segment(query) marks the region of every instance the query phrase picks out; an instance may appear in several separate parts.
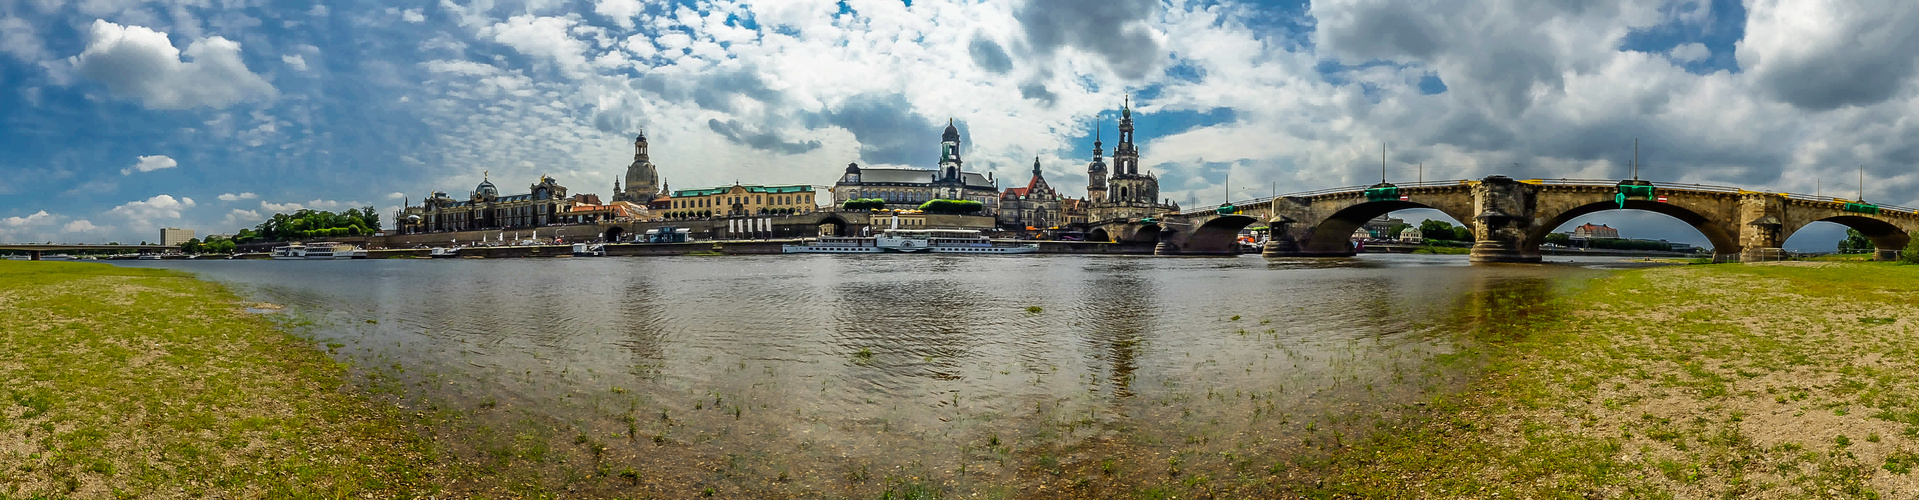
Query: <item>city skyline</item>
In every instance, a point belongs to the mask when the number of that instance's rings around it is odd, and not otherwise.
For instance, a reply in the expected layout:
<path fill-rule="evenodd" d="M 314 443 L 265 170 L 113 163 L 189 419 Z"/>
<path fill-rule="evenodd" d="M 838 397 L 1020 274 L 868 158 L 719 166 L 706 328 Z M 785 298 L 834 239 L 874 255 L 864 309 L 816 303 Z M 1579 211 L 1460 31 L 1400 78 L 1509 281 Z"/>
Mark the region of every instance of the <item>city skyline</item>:
<path fill-rule="evenodd" d="M 1390 180 L 1471 178 L 1498 172 L 1523 177 L 1623 178 L 1633 138 L 1644 139 L 1642 176 L 1656 179 L 1851 196 L 1855 168 L 1864 165 L 1869 200 L 1914 206 L 1919 135 L 1899 119 L 1918 105 L 1912 74 L 1919 37 L 1898 30 L 1919 8 L 1898 2 L 1640 2 L 1560 11 L 1555 5 L 1519 11 L 1497 1 L 1423 5 L 1372 2 L 1052 2 L 1035 4 L 853 1 L 817 5 L 631 2 L 450 3 L 297 12 L 201 8 L 194 3 L 13 3 L 0 10 L 3 143 L 13 154 L 0 163 L 14 181 L 0 188 L 0 240 L 129 241 L 151 238 L 159 226 L 223 233 L 258 223 L 275 211 L 370 207 L 386 214 L 433 191 L 477 185 L 483 170 L 511 185 L 550 174 L 576 191 L 610 197 L 611 184 L 631 161 L 628 140 L 643 126 L 652 137 L 661 175 L 682 187 L 729 185 L 734 181 L 826 185 L 845 164 L 931 168 L 939 128 L 952 117 L 967 137 L 969 166 L 1022 186 L 1036 155 L 1049 182 L 1067 196 L 1084 197 L 1086 155 L 1098 122 L 1112 140 L 1118 105 L 1126 94 L 1136 95 L 1142 169 L 1162 178 L 1162 197 L 1206 203 L 1278 192 L 1374 182 L 1379 144 L 1387 143 Z M 1701 243 L 1696 232 L 1667 218 L 1665 228 L 1613 223 L 1638 234 Z M 1663 215 L 1598 214 L 1658 226 Z"/>

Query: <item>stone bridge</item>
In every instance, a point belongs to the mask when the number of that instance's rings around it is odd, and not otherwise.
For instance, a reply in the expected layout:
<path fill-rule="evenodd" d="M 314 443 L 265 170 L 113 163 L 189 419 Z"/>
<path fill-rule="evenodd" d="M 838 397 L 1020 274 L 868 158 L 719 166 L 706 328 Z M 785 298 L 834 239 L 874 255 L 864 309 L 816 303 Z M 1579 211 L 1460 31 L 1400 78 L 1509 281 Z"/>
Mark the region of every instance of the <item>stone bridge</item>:
<path fill-rule="evenodd" d="M 1235 237 L 1240 230 L 1263 221 L 1273 231 L 1262 254 L 1269 257 L 1312 256 L 1350 256 L 1356 253 L 1349 237 L 1368 220 L 1394 211 L 1419 208 L 1437 209 L 1470 228 L 1476 240 L 1470 254 L 1473 262 L 1540 262 L 1540 246 L 1553 230 L 1577 217 L 1605 210 L 1644 210 L 1671 216 L 1696 228 L 1712 243 L 1716 261 L 1756 261 L 1776 257 L 1779 248 L 1794 232 L 1815 221 L 1835 222 L 1859 231 L 1875 244 L 1877 260 L 1893 260 L 1907 244 L 1910 232 L 1919 231 L 1919 214 L 1910 208 L 1872 205 L 1852 200 L 1782 193 L 1757 192 L 1727 187 L 1656 182 L 1546 179 L 1518 180 L 1496 175 L 1479 180 L 1438 181 L 1399 186 L 1389 184 L 1331 189 L 1230 204 L 1231 208 L 1193 210 L 1152 219 L 1107 221 L 1088 225 L 1089 240 L 1158 241 L 1158 255 L 1222 255 L 1239 253 Z"/>

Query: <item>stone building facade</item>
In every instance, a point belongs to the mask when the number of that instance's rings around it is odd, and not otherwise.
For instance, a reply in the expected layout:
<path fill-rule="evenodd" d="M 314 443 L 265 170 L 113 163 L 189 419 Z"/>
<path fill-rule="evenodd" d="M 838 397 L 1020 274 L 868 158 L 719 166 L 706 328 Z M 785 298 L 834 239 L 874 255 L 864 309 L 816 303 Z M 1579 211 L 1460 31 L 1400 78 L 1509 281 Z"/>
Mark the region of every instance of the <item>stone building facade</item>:
<path fill-rule="evenodd" d="M 1033 164 L 1032 177 L 1026 187 L 1008 188 L 1001 192 L 1000 206 L 997 218 L 1002 229 L 1015 230 L 1025 230 L 1030 227 L 1036 230 L 1045 230 L 1066 224 L 1062 212 L 1062 198 L 1043 178 L 1040 160 L 1036 157 Z"/>
<path fill-rule="evenodd" d="M 903 168 L 862 168 L 856 163 L 849 164 L 844 173 L 832 189 L 832 204 L 839 206 L 850 200 L 871 198 L 885 200 L 887 209 L 909 210 L 918 208 L 922 203 L 938 199 L 972 200 L 984 205 L 980 215 L 993 216 L 999 212 L 1001 195 L 991 175 L 965 171 L 961 154 L 961 138 L 956 126 L 950 122 L 942 135 L 941 154 L 937 170 Z"/>
<path fill-rule="evenodd" d="M 1102 144 L 1096 136 L 1093 160 L 1088 166 L 1089 180 L 1088 189 L 1088 220 L 1093 223 L 1119 219 L 1137 220 L 1179 210 L 1178 205 L 1170 200 L 1160 200 L 1158 178 L 1150 172 L 1142 174 L 1139 170 L 1139 153 L 1134 144 L 1134 130 L 1129 100 L 1122 109 L 1119 143 L 1114 147 L 1112 168 L 1109 174 L 1103 155 Z"/>
<path fill-rule="evenodd" d="M 663 209 L 666 218 L 728 217 L 809 213 L 817 210 L 816 191 L 809 185 L 760 186 L 734 184 L 736 185 L 702 189 L 675 190 L 666 201 L 668 208 Z"/>
<path fill-rule="evenodd" d="M 501 196 L 496 186 L 488 180 L 484 180 L 463 200 L 450 197 L 444 192 L 435 192 L 419 206 L 407 207 L 397 214 L 396 223 L 401 234 L 450 231 L 537 227 L 560 222 L 562 217 L 577 201 L 567 196 L 567 189 L 550 177 L 542 176 L 540 181 L 529 186 L 529 193 Z"/>

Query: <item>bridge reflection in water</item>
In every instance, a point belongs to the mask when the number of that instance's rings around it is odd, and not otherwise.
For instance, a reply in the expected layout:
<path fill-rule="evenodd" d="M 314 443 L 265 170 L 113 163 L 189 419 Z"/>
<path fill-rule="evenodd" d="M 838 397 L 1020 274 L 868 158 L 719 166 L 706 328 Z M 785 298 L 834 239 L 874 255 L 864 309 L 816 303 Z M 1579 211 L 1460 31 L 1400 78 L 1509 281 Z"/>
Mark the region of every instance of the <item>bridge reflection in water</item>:
<path fill-rule="evenodd" d="M 560 489 L 604 464 L 613 472 L 632 466 L 646 481 L 575 481 L 575 494 L 678 496 L 710 486 L 722 497 L 876 496 L 889 478 L 918 477 L 958 495 L 1059 487 L 1076 476 L 1110 477 L 1087 494 L 1108 497 L 1165 477 L 1172 456 L 1185 473 L 1224 479 L 1316 455 L 1372 431 L 1374 423 L 1473 379 L 1475 346 L 1527 333 L 1497 326 L 1544 314 L 1555 284 L 1598 274 L 1576 266 L 1470 266 L 1459 256 L 1369 255 L 1353 259 L 1173 259 L 1074 256 L 808 255 L 804 256 L 402 261 L 156 261 L 126 264 L 177 267 L 235 285 L 248 299 L 287 304 L 289 318 L 313 320 L 307 335 L 344 346 L 335 352 L 411 407 L 456 410 L 441 438 L 457 455 L 502 467 L 501 473 Z"/>
<path fill-rule="evenodd" d="M 1470 228 L 1476 241 L 1471 251 L 1473 262 L 1540 262 L 1540 247 L 1552 231 L 1578 217 L 1606 210 L 1644 210 L 1671 216 L 1699 230 L 1712 244 L 1716 262 L 1769 260 L 1793 233 L 1814 222 L 1834 222 L 1858 231 L 1873 242 L 1878 260 L 1895 260 L 1919 226 L 1919 214 L 1914 209 L 1838 198 L 1750 191 L 1732 187 L 1660 182 L 1550 179 L 1518 180 L 1499 175 L 1478 179 L 1338 188 L 1230 203 L 1231 210 L 1198 209 L 1151 220 L 1119 220 L 1094 223 L 1088 233 L 1121 241 L 1158 241 L 1157 255 L 1233 255 L 1240 251 L 1234 238 L 1239 230 L 1263 222 L 1273 233 L 1262 253 L 1270 257 L 1354 256 L 1350 235 L 1369 219 L 1399 210 L 1434 208 Z"/>

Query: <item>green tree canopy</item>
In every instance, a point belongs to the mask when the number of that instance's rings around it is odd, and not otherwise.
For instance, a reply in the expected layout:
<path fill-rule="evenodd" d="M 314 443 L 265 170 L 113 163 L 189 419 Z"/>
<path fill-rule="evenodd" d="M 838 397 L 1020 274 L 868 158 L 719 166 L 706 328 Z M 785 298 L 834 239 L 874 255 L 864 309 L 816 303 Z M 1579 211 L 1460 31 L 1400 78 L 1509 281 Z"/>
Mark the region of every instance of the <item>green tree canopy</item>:
<path fill-rule="evenodd" d="M 886 204 L 884 200 L 876 198 L 865 198 L 861 199 L 854 199 L 846 201 L 842 206 L 845 210 L 851 211 L 860 210 L 871 210 L 884 208 Z"/>
<path fill-rule="evenodd" d="M 1846 238 L 1840 241 L 1837 246 L 1837 252 L 1843 254 L 1871 253 L 1876 248 L 1874 244 L 1861 233 L 1856 230 L 1848 228 Z"/>
<path fill-rule="evenodd" d="M 982 202 L 969 200 L 936 199 L 920 204 L 919 209 L 924 212 L 938 214 L 973 214 L 982 211 L 984 207 Z"/>

